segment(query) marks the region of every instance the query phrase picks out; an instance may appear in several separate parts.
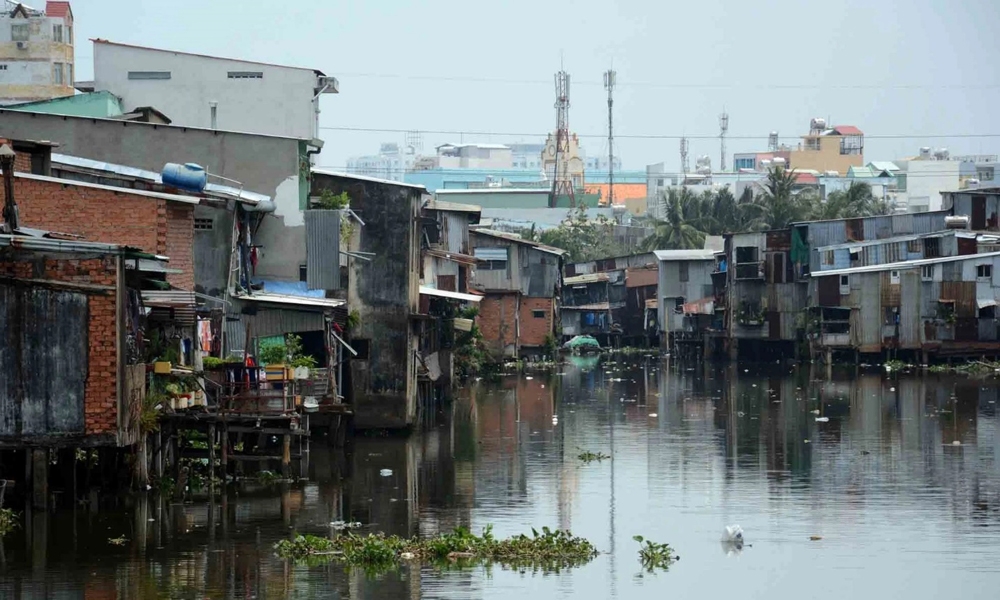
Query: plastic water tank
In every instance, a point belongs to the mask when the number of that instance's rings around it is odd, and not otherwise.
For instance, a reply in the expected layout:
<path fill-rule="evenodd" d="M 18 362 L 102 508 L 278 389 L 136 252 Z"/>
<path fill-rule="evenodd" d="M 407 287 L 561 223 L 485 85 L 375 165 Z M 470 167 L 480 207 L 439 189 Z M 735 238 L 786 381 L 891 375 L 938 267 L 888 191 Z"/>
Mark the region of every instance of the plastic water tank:
<path fill-rule="evenodd" d="M 204 168 L 199 165 L 192 163 L 181 164 L 173 163 L 167 163 L 162 170 L 161 177 L 163 184 L 179 188 L 180 189 L 199 192 L 204 190 L 207 183 L 207 174 Z"/>

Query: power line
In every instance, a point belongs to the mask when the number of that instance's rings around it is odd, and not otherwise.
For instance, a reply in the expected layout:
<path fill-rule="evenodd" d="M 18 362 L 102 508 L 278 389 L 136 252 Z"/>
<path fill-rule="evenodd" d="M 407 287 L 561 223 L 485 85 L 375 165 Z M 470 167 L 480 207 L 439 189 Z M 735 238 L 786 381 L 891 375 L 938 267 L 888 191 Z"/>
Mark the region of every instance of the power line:
<path fill-rule="evenodd" d="M 889 90 L 964 89 L 1000 89 L 1000 83 L 952 84 L 948 83 L 940 84 L 907 83 L 897 84 L 802 84 L 732 83 L 670 82 L 670 83 L 647 81 L 625 81 L 618 84 L 624 87 L 671 89 L 712 89 L 727 90 L 732 89 L 817 90 Z M 337 75 L 342 79 L 348 77 L 379 79 L 401 79 L 406 80 L 496 84 L 551 85 L 551 81 L 536 79 L 491 78 L 474 76 L 462 76 L 361 73 L 342 72 Z M 595 80 L 576 80 L 573 85 L 602 86 L 604 82 Z"/>
<path fill-rule="evenodd" d="M 320 126 L 321 130 L 380 133 L 394 133 L 401 134 L 417 131 L 423 134 L 461 136 L 459 135 L 510 137 L 521 137 L 544 138 L 548 132 L 502 132 L 459 130 L 438 130 L 406 128 L 407 129 L 388 128 L 333 126 Z M 976 139 L 996 138 L 1000 137 L 1000 133 L 964 133 L 960 134 L 864 134 L 865 140 L 880 139 Z M 689 135 L 681 134 L 626 134 L 616 133 L 615 138 L 640 139 L 652 139 L 679 140 L 683 138 L 691 139 L 712 140 L 717 140 L 720 134 Z M 758 135 L 726 136 L 731 140 L 768 140 L 768 134 Z M 592 134 L 576 133 L 577 137 L 584 138 L 605 138 L 606 133 Z"/>

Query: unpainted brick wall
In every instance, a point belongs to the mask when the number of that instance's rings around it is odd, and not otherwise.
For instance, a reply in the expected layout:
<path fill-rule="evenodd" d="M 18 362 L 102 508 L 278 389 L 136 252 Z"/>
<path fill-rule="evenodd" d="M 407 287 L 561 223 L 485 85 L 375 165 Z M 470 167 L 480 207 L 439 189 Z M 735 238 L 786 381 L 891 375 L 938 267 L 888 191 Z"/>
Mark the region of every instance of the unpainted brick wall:
<path fill-rule="evenodd" d="M 113 291 L 88 294 L 89 329 L 88 370 L 85 386 L 84 408 L 85 430 L 86 435 L 113 434 L 117 431 L 117 369 L 116 322 L 116 297 Z M 0 252 L 0 276 L 112 286 L 116 285 L 116 259 L 112 257 L 85 259 L 25 259 L 8 251 Z"/>
<path fill-rule="evenodd" d="M 88 241 L 125 245 L 142 249 L 146 252 L 169 256 L 171 269 L 180 269 L 184 273 L 167 275 L 167 279 L 173 286 L 189 290 L 194 289 L 193 256 L 193 233 L 194 205 L 183 204 L 131 193 L 127 190 L 108 190 L 58 182 L 15 177 L 15 197 L 18 204 L 21 224 L 28 227 L 82 235 Z"/>
<path fill-rule="evenodd" d="M 544 298 L 522 297 L 520 303 L 520 343 L 522 347 L 526 346 L 539 347 L 544 345 L 546 336 L 553 331 L 554 305 L 554 300 L 550 298 Z M 534 316 L 534 311 L 543 311 L 545 316 L 540 318 Z"/>
<path fill-rule="evenodd" d="M 477 319 L 478 325 L 483 335 L 485 345 L 495 358 L 501 358 L 506 346 L 513 344 L 517 353 L 518 348 L 517 329 L 518 293 L 496 294 L 488 293 L 480 303 Z"/>

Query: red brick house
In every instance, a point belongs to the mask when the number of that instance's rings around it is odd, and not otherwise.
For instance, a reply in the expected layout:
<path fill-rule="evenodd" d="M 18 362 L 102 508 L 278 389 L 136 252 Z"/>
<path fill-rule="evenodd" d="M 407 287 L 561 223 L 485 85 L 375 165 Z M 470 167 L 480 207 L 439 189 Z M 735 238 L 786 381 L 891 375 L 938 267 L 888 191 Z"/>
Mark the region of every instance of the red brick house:
<path fill-rule="evenodd" d="M 127 355 L 136 344 L 126 342 L 135 294 L 129 294 L 147 274 L 126 267 L 127 262 L 150 256 L 122 246 L 20 235 L 0 235 L 0 392 L 0 448 L 30 446 L 44 448 L 129 445 L 138 439 L 138 412 L 145 383 L 145 366 Z"/>
<path fill-rule="evenodd" d="M 15 171 L 14 196 L 18 206 L 20 222 L 23 226 L 82 236 L 83 240 L 131 247 L 153 254 L 169 257 L 168 282 L 174 287 L 186 290 L 194 290 L 193 246 L 194 242 L 194 209 L 200 200 L 196 197 L 106 186 Z"/>
<path fill-rule="evenodd" d="M 529 241 L 513 235 L 489 230 L 478 229 L 470 232 L 470 243 L 478 263 L 470 287 L 486 295 L 480 304 L 478 320 L 486 344 L 495 358 L 531 356 L 535 358 L 544 354 L 547 340 L 558 341 L 558 326 L 560 322 L 559 301 L 564 250 Z"/>

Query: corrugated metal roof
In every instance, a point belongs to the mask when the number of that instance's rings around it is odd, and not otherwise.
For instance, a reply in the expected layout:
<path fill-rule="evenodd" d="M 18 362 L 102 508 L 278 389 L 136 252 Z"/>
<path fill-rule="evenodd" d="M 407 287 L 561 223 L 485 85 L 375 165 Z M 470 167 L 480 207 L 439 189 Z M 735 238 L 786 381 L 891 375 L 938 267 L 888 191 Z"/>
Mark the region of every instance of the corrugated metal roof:
<path fill-rule="evenodd" d="M 926 265 L 937 264 L 996 257 L 1000 255 L 1000 251 L 986 253 L 918 260 L 890 263 L 878 265 L 872 265 L 842 269 L 813 272 L 811 275 L 814 277 L 831 276 L 845 274 L 863 273 L 916 268 Z"/>
<path fill-rule="evenodd" d="M 480 206 L 471 204 L 466 204 L 443 201 L 434 199 L 429 199 L 424 206 L 425 209 L 430 210 L 457 212 L 481 213 L 482 209 Z"/>
<path fill-rule="evenodd" d="M 564 278 L 564 285 L 577 285 L 609 281 L 610 279 L 609 273 L 605 272 L 598 273 L 586 274 Z"/>
<path fill-rule="evenodd" d="M 437 289 L 426 286 L 419 286 L 419 293 L 421 294 L 435 296 L 478 303 L 482 300 L 483 296 Z"/>
<path fill-rule="evenodd" d="M 52 153 L 51 158 L 53 164 L 107 172 L 143 180 L 162 185 L 161 173 L 131 166 L 94 160 L 80 157 L 57 153 Z M 257 204 L 271 200 L 270 196 L 238 188 L 212 183 L 207 183 L 203 192 L 207 195 L 217 195 L 236 199 L 247 204 Z"/>
<path fill-rule="evenodd" d="M 479 260 L 491 260 L 504 261 L 508 260 L 508 251 L 506 247 L 481 247 L 479 248 L 474 248 L 474 256 Z"/>
<path fill-rule="evenodd" d="M 413 184 L 397 181 L 346 173 L 322 168 L 312 167 L 311 173 L 353 180 L 363 181 L 410 188 L 424 191 L 426 194 L 426 186 L 418 184 Z"/>
<path fill-rule="evenodd" d="M 878 176 L 870 167 L 863 167 L 851 166 L 848 171 L 847 176 L 850 178 L 874 178 Z"/>
<path fill-rule="evenodd" d="M 703 314 L 710 315 L 714 314 L 714 297 L 707 297 L 692 302 L 686 303 L 682 305 L 682 312 L 685 314 Z"/>
<path fill-rule="evenodd" d="M 200 204 L 200 198 L 192 196 L 186 196 L 141 190 L 83 182 L 69 179 L 64 179 L 32 174 L 21 172 L 15 172 L 15 176 L 19 178 L 56 183 L 67 186 L 81 187 L 91 189 L 99 189 L 123 194 L 134 195 L 153 198 L 188 204 Z"/>
<path fill-rule="evenodd" d="M 659 261 L 664 261 L 702 260 L 714 260 L 715 250 L 707 249 L 688 249 L 686 250 L 655 250 L 654 253 Z"/>
<path fill-rule="evenodd" d="M 243 295 L 235 296 L 236 299 L 245 301 L 278 304 L 282 304 L 295 307 L 334 308 L 342 306 L 346 304 L 346 300 L 326 298 L 315 298 L 296 296 L 292 296 L 262 292 L 257 292 L 252 295 Z"/>
<path fill-rule="evenodd" d="M 900 170 L 898 166 L 894 163 L 889 161 L 872 161 L 868 163 L 868 166 L 875 170 L 882 171 L 887 171 L 894 172 Z"/>
<path fill-rule="evenodd" d="M 498 239 L 502 239 L 516 243 L 527 245 L 544 252 L 561 256 L 568 253 L 564 250 L 549 246 L 536 242 L 524 239 L 515 235 L 493 230 L 481 229 L 470 230 L 470 235 L 484 235 Z"/>
<path fill-rule="evenodd" d="M 0 235 L 0 247 L 15 247 L 30 250 L 45 251 L 89 253 L 120 253 L 130 251 L 140 252 L 138 249 L 111 244 L 70 240 L 61 240 L 28 236 Z"/>
<path fill-rule="evenodd" d="M 539 194 L 549 194 L 550 190 L 546 188 L 504 188 L 473 188 L 451 189 L 439 189 L 435 191 L 435 196 L 448 195 L 479 194 L 499 194 L 503 193 L 510 194 L 520 194 L 524 193 Z"/>
<path fill-rule="evenodd" d="M 630 268 L 626 270 L 626 287 L 631 288 L 657 285 L 659 272 L 658 267 L 647 267 L 643 268 Z"/>
<path fill-rule="evenodd" d="M 943 230 L 924 234 L 904 235 L 885 238 L 842 243 L 825 246 L 821 246 L 814 248 L 817 252 L 850 248 L 857 248 L 875 245 L 881 245 L 935 237 L 945 237 L 951 235 L 958 237 L 977 238 L 976 233 L 960 230 Z"/>
<path fill-rule="evenodd" d="M 175 290 L 165 290 L 159 291 L 153 290 L 141 291 L 143 302 L 146 306 L 168 307 L 197 306 L 195 293 L 191 291 Z"/>

